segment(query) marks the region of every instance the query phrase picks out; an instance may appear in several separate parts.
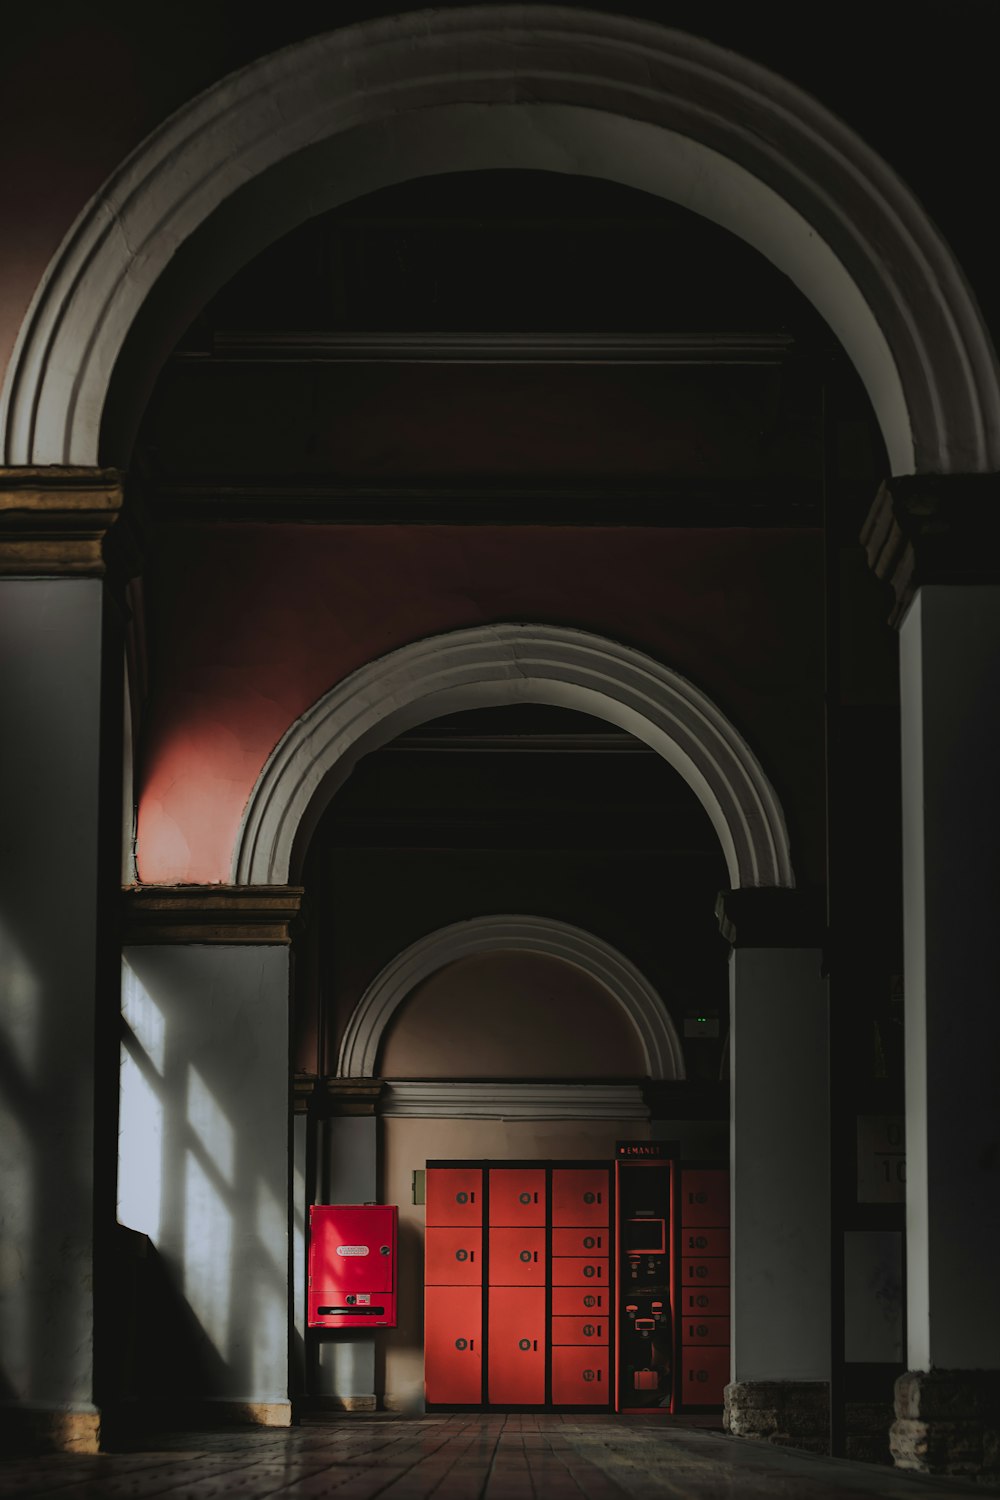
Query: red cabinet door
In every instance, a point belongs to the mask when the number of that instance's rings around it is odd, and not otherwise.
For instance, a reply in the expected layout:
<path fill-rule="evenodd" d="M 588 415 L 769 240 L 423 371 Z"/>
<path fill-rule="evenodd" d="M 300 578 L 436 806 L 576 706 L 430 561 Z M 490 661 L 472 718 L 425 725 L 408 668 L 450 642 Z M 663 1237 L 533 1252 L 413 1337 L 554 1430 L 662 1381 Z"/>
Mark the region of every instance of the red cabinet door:
<path fill-rule="evenodd" d="M 537 1168 L 491 1168 L 489 1174 L 489 1187 L 490 1193 L 489 1220 L 490 1226 L 544 1226 L 546 1217 L 545 1169 Z"/>
<path fill-rule="evenodd" d="M 678 1311 L 682 1317 L 730 1316 L 730 1291 L 728 1286 L 689 1285 L 681 1287 L 678 1294 Z"/>
<path fill-rule="evenodd" d="M 552 1225 L 559 1226 L 607 1225 L 609 1221 L 610 1192 L 609 1187 L 610 1175 L 608 1169 L 592 1168 L 557 1168 L 552 1171 Z"/>
<path fill-rule="evenodd" d="M 682 1344 L 687 1345 L 730 1346 L 730 1319 L 726 1315 L 717 1317 L 686 1317 L 681 1320 L 680 1327 Z"/>
<path fill-rule="evenodd" d="M 425 1288 L 425 1392 L 427 1401 L 450 1404 L 479 1404 L 482 1400 L 482 1302 L 480 1288 L 431 1286 Z"/>
<path fill-rule="evenodd" d="M 681 1283 L 684 1288 L 702 1285 L 706 1286 L 729 1287 L 730 1263 L 728 1258 L 711 1257 L 709 1258 L 683 1258 L 681 1262 Z"/>
<path fill-rule="evenodd" d="M 595 1315 L 590 1317 L 553 1316 L 551 1324 L 552 1345 L 578 1345 L 607 1344 L 609 1336 L 609 1327 L 607 1317 Z"/>
<path fill-rule="evenodd" d="M 728 1348 L 683 1346 L 681 1360 L 681 1392 L 684 1405 L 719 1405 L 723 1403 L 724 1389 L 730 1378 L 730 1352 Z"/>
<path fill-rule="evenodd" d="M 545 1288 L 493 1287 L 489 1289 L 489 1344 L 487 1382 L 488 1400 L 495 1404 L 543 1405 L 545 1400 Z"/>
<path fill-rule="evenodd" d="M 427 1168 L 425 1179 L 425 1224 L 439 1226 L 470 1226 L 482 1224 L 482 1171 L 477 1168 Z"/>
<path fill-rule="evenodd" d="M 729 1174 L 726 1169 L 692 1169 L 682 1171 L 681 1182 L 681 1204 L 680 1217 L 683 1228 L 697 1225 L 716 1226 L 726 1226 L 730 1223 Z"/>
<path fill-rule="evenodd" d="M 552 1316 L 583 1317 L 598 1316 L 604 1318 L 608 1316 L 611 1304 L 610 1296 L 606 1286 L 600 1284 L 593 1286 L 552 1286 Z"/>
<path fill-rule="evenodd" d="M 609 1401 L 609 1365 L 607 1348 L 592 1348 L 581 1346 L 561 1346 L 552 1348 L 552 1401 L 554 1405 L 569 1405 L 584 1404 L 607 1405 Z"/>
<path fill-rule="evenodd" d="M 609 1231 L 605 1226 L 595 1226 L 580 1228 L 554 1228 L 552 1232 L 552 1256 L 607 1256 L 609 1252 Z"/>
<path fill-rule="evenodd" d="M 545 1286 L 545 1229 L 504 1227 L 489 1229 L 489 1284 L 495 1286 Z"/>
<path fill-rule="evenodd" d="M 609 1278 L 608 1269 L 609 1262 L 606 1258 L 591 1258 L 560 1257 L 552 1259 L 551 1266 L 552 1287 L 565 1286 L 592 1286 L 596 1291 L 607 1287 Z"/>
<path fill-rule="evenodd" d="M 482 1281 L 482 1229 L 456 1229 L 444 1227 L 430 1227 L 425 1230 L 425 1283 L 429 1285 L 479 1285 Z"/>
<path fill-rule="evenodd" d="M 730 1237 L 728 1227 L 687 1227 L 682 1230 L 680 1235 L 681 1255 L 688 1257 L 729 1257 Z"/>

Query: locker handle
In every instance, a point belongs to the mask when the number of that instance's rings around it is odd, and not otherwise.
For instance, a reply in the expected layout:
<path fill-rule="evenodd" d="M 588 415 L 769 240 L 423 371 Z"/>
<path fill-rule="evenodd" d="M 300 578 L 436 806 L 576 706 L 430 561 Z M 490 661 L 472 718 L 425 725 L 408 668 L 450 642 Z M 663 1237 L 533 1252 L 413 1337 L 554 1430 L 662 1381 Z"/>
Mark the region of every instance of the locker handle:
<path fill-rule="evenodd" d="M 537 1190 L 534 1194 L 534 1202 L 537 1204 L 539 1200 L 539 1196 Z"/>
<path fill-rule="evenodd" d="M 469 1346 L 470 1352 L 474 1350 L 475 1343 L 474 1339 L 470 1338 L 469 1342 Z"/>
<path fill-rule="evenodd" d="M 536 1250 L 533 1255 L 533 1259 L 536 1264 L 538 1260 L 538 1253 Z"/>

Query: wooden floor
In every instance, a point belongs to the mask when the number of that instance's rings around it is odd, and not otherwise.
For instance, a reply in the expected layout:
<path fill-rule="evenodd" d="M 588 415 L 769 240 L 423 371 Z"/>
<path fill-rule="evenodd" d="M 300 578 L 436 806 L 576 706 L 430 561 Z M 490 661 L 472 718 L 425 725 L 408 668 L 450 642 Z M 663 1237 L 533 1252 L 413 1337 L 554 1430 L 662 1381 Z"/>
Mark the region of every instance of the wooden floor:
<path fill-rule="evenodd" d="M 671 1500 L 897 1500 L 954 1500 L 963 1494 L 998 1495 L 1000 1489 L 931 1480 L 846 1461 L 827 1460 L 646 1417 L 518 1415 L 396 1417 L 387 1415 L 344 1417 L 286 1429 L 171 1434 L 94 1457 L 59 1455 L 0 1463 L 0 1496 L 80 1500 L 84 1497 L 168 1497 L 172 1500 L 206 1500 L 210 1497 L 332 1496 L 339 1500 L 562 1500 L 667 1497 Z"/>

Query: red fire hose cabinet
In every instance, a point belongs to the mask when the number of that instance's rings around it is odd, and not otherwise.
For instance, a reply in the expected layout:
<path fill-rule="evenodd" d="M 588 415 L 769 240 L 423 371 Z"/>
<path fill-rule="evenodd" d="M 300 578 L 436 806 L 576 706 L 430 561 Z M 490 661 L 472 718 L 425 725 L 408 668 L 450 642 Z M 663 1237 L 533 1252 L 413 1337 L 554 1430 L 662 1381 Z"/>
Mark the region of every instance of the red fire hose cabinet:
<path fill-rule="evenodd" d="M 397 1318 L 397 1206 L 391 1205 L 311 1205 L 308 1262 L 308 1326 L 312 1328 L 351 1328 L 396 1327 Z"/>

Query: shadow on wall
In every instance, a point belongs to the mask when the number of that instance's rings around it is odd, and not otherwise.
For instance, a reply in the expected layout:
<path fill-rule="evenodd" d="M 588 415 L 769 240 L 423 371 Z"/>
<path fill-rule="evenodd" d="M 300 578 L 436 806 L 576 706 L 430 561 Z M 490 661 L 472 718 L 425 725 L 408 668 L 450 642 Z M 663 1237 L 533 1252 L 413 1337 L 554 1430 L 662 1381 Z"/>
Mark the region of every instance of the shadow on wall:
<path fill-rule="evenodd" d="M 123 1279 L 123 1296 L 136 1298 L 135 1335 L 125 1334 L 120 1366 L 137 1396 L 162 1400 L 170 1396 L 258 1403 L 287 1402 L 288 1381 L 287 1044 L 287 957 L 282 948 L 132 948 L 124 965 L 119 1164 L 119 1221 L 149 1245 L 136 1256 L 136 1236 L 123 1240 L 137 1269 Z"/>

